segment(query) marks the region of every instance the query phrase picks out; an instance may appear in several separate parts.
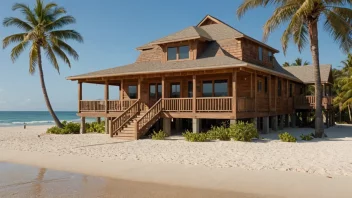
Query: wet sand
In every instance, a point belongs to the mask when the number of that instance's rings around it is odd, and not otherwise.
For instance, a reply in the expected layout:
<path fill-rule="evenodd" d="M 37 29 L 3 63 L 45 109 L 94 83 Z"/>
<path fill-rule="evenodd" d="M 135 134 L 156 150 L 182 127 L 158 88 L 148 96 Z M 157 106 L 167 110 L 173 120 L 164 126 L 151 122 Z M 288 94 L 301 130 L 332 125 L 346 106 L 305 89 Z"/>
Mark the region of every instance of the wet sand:
<path fill-rule="evenodd" d="M 158 198 L 163 198 L 167 197 L 176 198 L 180 197 L 184 198 L 188 197 L 197 198 L 209 198 L 213 197 L 222 198 L 261 198 L 266 196 L 254 195 L 250 194 L 222 191 L 181 187 L 157 184 L 114 179 L 84 175 L 35 167 L 9 163 L 0 163 L 0 197 L 31 197 L 35 198 L 48 197 L 84 197 L 86 198 L 105 197 Z"/>

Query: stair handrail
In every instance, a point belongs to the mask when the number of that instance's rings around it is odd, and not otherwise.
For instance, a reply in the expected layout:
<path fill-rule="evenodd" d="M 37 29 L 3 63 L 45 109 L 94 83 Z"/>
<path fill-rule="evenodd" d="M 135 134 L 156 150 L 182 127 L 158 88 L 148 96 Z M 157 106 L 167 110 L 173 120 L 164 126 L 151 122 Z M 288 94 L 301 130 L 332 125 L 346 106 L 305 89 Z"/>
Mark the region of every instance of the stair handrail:
<path fill-rule="evenodd" d="M 112 131 L 111 136 L 115 135 L 116 134 L 125 126 L 126 126 L 129 121 L 135 118 L 140 111 L 140 101 L 139 99 L 134 103 L 127 109 L 118 117 L 114 119 L 111 123 L 112 126 L 111 127 Z"/>
<path fill-rule="evenodd" d="M 136 125 L 136 129 L 137 137 L 140 132 L 140 130 L 152 120 L 159 114 L 160 114 L 163 108 L 162 105 L 162 99 L 160 99 L 142 116 L 138 121 L 137 119 Z"/>

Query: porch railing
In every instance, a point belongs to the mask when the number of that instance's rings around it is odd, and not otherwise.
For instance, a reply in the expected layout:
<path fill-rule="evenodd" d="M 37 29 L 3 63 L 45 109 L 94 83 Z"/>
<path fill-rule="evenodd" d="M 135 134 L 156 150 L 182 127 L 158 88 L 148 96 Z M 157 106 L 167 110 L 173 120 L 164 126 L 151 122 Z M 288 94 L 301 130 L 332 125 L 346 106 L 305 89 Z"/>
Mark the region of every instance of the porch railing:
<path fill-rule="evenodd" d="M 164 104 L 163 109 L 164 111 L 173 112 L 177 111 L 178 112 L 192 112 L 193 108 L 192 110 L 193 105 L 192 102 L 193 102 L 192 98 L 164 98 L 163 101 Z"/>
<path fill-rule="evenodd" d="M 310 107 L 314 108 L 316 103 L 316 99 L 315 96 L 298 96 L 294 97 L 294 107 L 297 108 L 310 108 Z M 327 107 L 333 104 L 332 103 L 333 97 L 329 96 L 324 96 L 322 99 L 322 104 L 325 108 L 329 108 Z"/>
<path fill-rule="evenodd" d="M 204 97 L 202 98 L 196 98 L 196 111 L 199 112 L 231 112 L 232 110 L 232 97 Z"/>
<path fill-rule="evenodd" d="M 108 106 L 108 111 L 111 112 L 120 112 L 124 111 L 134 104 L 137 100 L 138 99 L 133 99 L 129 100 L 107 100 L 109 101 L 101 100 L 81 100 L 80 103 L 80 112 L 105 112 L 106 110 L 106 103 Z"/>
<path fill-rule="evenodd" d="M 137 137 L 135 138 L 138 138 L 144 134 L 148 129 L 150 124 L 155 122 L 160 117 L 160 113 L 161 113 L 163 109 L 162 104 L 162 99 L 160 99 L 141 117 L 135 124 L 136 133 Z"/>
<path fill-rule="evenodd" d="M 104 112 L 105 110 L 106 105 L 106 101 L 104 100 L 81 100 L 80 103 L 80 111 L 83 112 Z"/>

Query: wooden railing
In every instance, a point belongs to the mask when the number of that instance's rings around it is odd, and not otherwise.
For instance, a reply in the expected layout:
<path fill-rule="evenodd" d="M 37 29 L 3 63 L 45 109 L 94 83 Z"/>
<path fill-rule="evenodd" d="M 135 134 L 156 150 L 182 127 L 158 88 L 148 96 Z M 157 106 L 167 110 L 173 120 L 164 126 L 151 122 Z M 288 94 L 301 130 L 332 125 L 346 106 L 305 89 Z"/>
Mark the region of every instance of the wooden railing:
<path fill-rule="evenodd" d="M 232 110 L 232 97 L 204 97 L 202 98 L 196 98 L 196 111 L 199 112 L 231 112 Z"/>
<path fill-rule="evenodd" d="M 294 98 L 294 107 L 297 108 L 315 108 L 316 99 L 315 96 L 297 96 L 295 97 Z M 329 96 L 324 96 L 322 99 L 322 104 L 325 108 L 329 108 L 330 104 L 331 106 L 332 104 L 333 97 Z"/>
<path fill-rule="evenodd" d="M 192 112 L 193 102 L 192 98 L 164 98 L 163 101 L 163 109 L 164 111 L 173 112 Z"/>
<path fill-rule="evenodd" d="M 251 112 L 255 111 L 255 102 L 253 98 L 242 97 L 238 97 L 240 98 L 237 98 L 237 111 L 240 112 Z"/>
<path fill-rule="evenodd" d="M 137 134 L 137 138 L 138 138 L 144 134 L 149 128 L 148 126 L 152 125 L 156 121 L 160 118 L 160 114 L 162 111 L 163 110 L 162 105 L 162 99 L 160 99 L 136 122 L 136 126 L 135 126 Z"/>
<path fill-rule="evenodd" d="M 104 112 L 105 110 L 106 105 L 106 101 L 102 100 L 81 100 L 80 103 L 80 111 L 83 112 Z"/>
<path fill-rule="evenodd" d="M 135 118 L 138 114 L 140 111 L 140 104 L 139 100 L 138 100 L 134 103 L 118 117 L 111 122 L 111 127 L 112 131 L 111 135 L 114 135 L 120 132 L 123 128 L 127 126 L 128 122 Z"/>

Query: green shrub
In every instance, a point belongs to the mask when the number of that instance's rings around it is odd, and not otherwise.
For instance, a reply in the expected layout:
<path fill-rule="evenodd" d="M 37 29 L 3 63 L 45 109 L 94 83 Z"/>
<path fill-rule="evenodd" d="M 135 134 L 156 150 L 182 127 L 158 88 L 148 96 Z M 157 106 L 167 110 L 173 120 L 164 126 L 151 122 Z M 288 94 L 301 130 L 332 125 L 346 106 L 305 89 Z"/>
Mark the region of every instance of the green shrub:
<path fill-rule="evenodd" d="M 212 140 L 216 140 L 229 141 L 231 139 L 229 131 L 229 129 L 224 126 L 217 127 L 213 126 L 207 133 L 207 135 L 208 139 Z"/>
<path fill-rule="evenodd" d="M 104 133 L 105 131 L 105 122 L 97 123 L 99 122 L 93 122 L 91 123 L 86 123 L 86 132 L 89 133 Z"/>
<path fill-rule="evenodd" d="M 71 122 L 63 121 L 62 124 L 63 124 L 63 128 L 60 128 L 56 126 L 52 127 L 47 130 L 47 133 L 54 134 L 76 134 L 80 133 L 80 124 L 78 123 Z"/>
<path fill-rule="evenodd" d="M 303 135 L 303 133 L 300 137 L 302 140 L 309 141 L 313 139 L 315 138 L 310 134 L 308 135 Z"/>
<path fill-rule="evenodd" d="M 208 138 L 206 133 L 193 133 L 187 130 L 187 131 L 182 134 L 186 141 L 193 142 L 205 142 Z"/>
<path fill-rule="evenodd" d="M 168 136 L 164 131 L 160 130 L 158 132 L 154 131 L 153 131 L 152 135 L 152 139 L 155 140 L 165 140 L 166 136 L 167 138 Z"/>
<path fill-rule="evenodd" d="M 252 141 L 253 138 L 259 138 L 259 135 L 257 130 L 254 124 L 252 123 L 248 123 L 240 121 L 238 123 L 230 125 L 229 129 L 229 133 L 230 137 L 234 139 L 236 141 L 243 141 L 248 142 Z"/>
<path fill-rule="evenodd" d="M 295 142 L 297 141 L 296 138 L 287 132 L 283 133 L 282 133 L 278 135 L 281 141 L 286 142 Z"/>
<path fill-rule="evenodd" d="M 80 124 L 78 123 L 70 122 L 65 125 L 64 126 L 63 131 L 64 129 L 64 134 L 79 134 L 80 132 Z"/>

